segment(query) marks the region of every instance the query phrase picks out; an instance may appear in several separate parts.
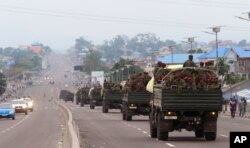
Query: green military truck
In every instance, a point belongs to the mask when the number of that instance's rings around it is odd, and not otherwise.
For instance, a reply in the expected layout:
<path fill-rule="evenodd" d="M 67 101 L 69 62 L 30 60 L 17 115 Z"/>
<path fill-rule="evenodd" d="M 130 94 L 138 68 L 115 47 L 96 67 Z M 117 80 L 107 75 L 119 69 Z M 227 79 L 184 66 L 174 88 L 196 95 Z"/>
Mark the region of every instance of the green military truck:
<path fill-rule="evenodd" d="M 60 93 L 59 98 L 64 100 L 65 102 L 70 101 L 72 101 L 73 103 L 74 99 L 74 93 L 71 92 L 67 90 L 61 90 Z"/>
<path fill-rule="evenodd" d="M 182 69 L 175 70 L 166 75 L 162 81 L 162 83 L 154 84 L 153 89 L 153 96 L 150 102 L 150 133 L 152 138 L 157 138 L 160 140 L 167 140 L 168 138 L 169 132 L 176 131 L 174 130 L 180 131 L 185 128 L 188 131 L 194 131 L 196 137 L 201 138 L 205 137 L 206 140 L 211 141 L 216 140 L 217 124 L 218 112 L 222 110 L 222 103 L 223 99 L 219 81 L 217 75 L 212 71 L 207 69 L 197 68 L 180 68 Z"/>
<path fill-rule="evenodd" d="M 89 95 L 88 93 L 90 100 L 90 109 L 95 109 L 95 106 L 101 106 L 102 104 L 102 98 L 101 91 L 101 87 L 97 87 L 99 88 L 91 88 L 89 91 Z"/>
<path fill-rule="evenodd" d="M 90 99 L 88 94 L 90 89 L 89 87 L 84 87 L 80 89 L 76 92 L 76 103 L 78 106 L 79 102 L 82 108 L 85 104 L 89 104 L 90 103 Z"/>
<path fill-rule="evenodd" d="M 132 120 L 132 116 L 137 115 L 149 115 L 150 106 L 149 103 L 151 97 L 151 93 L 145 90 L 143 91 L 129 91 L 125 93 L 123 98 L 122 101 L 122 116 L 123 120 L 130 121 Z"/>
<path fill-rule="evenodd" d="M 102 110 L 103 113 L 108 113 L 109 109 L 119 109 L 121 110 L 122 99 L 124 95 L 125 94 L 121 91 L 117 90 L 113 90 L 107 89 L 109 90 L 102 90 L 104 91 L 102 97 L 103 97 Z"/>

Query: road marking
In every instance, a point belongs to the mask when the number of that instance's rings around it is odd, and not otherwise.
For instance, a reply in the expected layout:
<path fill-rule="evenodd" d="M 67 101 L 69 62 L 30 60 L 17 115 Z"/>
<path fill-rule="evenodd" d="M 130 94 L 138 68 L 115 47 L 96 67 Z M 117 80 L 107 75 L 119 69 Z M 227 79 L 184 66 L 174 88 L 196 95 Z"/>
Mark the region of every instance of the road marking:
<path fill-rule="evenodd" d="M 144 134 L 149 134 L 145 131 L 143 131 Z"/>
<path fill-rule="evenodd" d="M 137 128 L 137 130 L 141 131 L 143 129 Z"/>
<path fill-rule="evenodd" d="M 174 147 L 176 146 L 170 143 L 164 143 L 168 146 L 170 147 Z"/>
<path fill-rule="evenodd" d="M 220 134 L 221 137 L 229 138 L 228 137 L 227 135 Z"/>
<path fill-rule="evenodd" d="M 138 127 L 132 126 L 132 128 L 136 128 Z"/>
<path fill-rule="evenodd" d="M 130 124 L 126 124 L 130 127 L 132 126 Z"/>
<path fill-rule="evenodd" d="M 152 137 L 150 136 L 152 135 L 148 134 L 149 137 Z"/>

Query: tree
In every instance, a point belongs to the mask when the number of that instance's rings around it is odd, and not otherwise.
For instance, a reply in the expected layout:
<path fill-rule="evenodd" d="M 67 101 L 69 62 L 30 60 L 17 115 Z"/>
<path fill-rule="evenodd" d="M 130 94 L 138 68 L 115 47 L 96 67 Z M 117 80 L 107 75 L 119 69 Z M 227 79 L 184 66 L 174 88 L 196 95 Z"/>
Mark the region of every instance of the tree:
<path fill-rule="evenodd" d="M 238 46 L 243 47 L 247 46 L 247 41 L 245 39 L 241 40 L 238 44 Z"/>
<path fill-rule="evenodd" d="M 75 48 L 79 51 L 80 51 L 85 48 L 89 49 L 93 46 L 92 45 L 91 41 L 86 40 L 84 37 L 81 37 L 75 40 Z"/>
<path fill-rule="evenodd" d="M 6 78 L 4 74 L 2 73 L 0 73 L 0 95 L 1 95 L 5 92 L 7 84 L 6 83 Z"/>
<path fill-rule="evenodd" d="M 101 54 L 97 51 L 90 51 L 90 53 L 85 57 L 83 65 L 83 70 L 89 74 L 91 74 L 91 72 L 96 70 L 100 70 L 104 67 L 103 66 L 100 59 L 101 58 Z"/>
<path fill-rule="evenodd" d="M 218 66 L 219 69 L 218 70 L 219 74 L 222 78 L 223 84 L 225 81 L 225 76 L 227 75 L 230 68 L 230 66 L 224 62 L 227 60 L 224 58 L 219 58 L 218 61 L 218 65 L 217 63 L 216 68 Z"/>

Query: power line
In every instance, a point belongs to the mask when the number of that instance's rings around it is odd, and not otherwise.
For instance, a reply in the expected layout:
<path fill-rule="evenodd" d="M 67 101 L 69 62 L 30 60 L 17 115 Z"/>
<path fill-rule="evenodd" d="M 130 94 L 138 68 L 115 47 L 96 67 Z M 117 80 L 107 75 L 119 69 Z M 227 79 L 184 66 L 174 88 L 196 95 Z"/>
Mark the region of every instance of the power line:
<path fill-rule="evenodd" d="M 73 19 L 95 21 L 119 23 L 136 24 L 154 25 L 161 26 L 170 27 L 174 25 L 174 27 L 181 27 L 197 29 L 201 29 L 205 28 L 211 25 L 205 24 L 198 24 L 179 22 L 163 21 L 159 20 L 141 19 L 122 17 L 105 16 L 88 14 L 84 13 L 67 12 L 63 11 L 42 10 L 42 9 L 27 8 L 8 6 L 6 6 L 0 5 L 0 11 L 18 13 L 20 13 L 32 15 L 37 15 L 54 17 L 67 18 Z M 227 26 L 226 30 L 237 31 L 250 31 L 250 27 L 231 26 Z"/>
<path fill-rule="evenodd" d="M 189 2 L 187 1 L 179 1 L 169 0 L 166 0 L 162 1 L 154 1 L 155 3 L 160 2 L 170 4 L 186 5 L 185 6 L 187 5 L 194 6 L 212 7 L 225 8 L 231 8 L 229 9 L 233 8 L 248 9 L 250 8 L 248 7 L 246 6 L 250 4 L 244 4 L 236 6 L 238 4 L 217 3 L 217 1 L 212 2 L 206 1 L 208 2 L 203 1 L 205 2 L 198 1 L 200 2 L 193 2 L 189 0 Z"/>

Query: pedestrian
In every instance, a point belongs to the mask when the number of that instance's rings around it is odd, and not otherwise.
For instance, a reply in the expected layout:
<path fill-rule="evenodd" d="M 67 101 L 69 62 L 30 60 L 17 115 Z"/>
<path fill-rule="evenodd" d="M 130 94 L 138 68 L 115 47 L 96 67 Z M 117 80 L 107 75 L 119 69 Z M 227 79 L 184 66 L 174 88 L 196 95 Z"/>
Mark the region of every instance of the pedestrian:
<path fill-rule="evenodd" d="M 247 108 L 247 102 L 245 97 L 243 101 L 244 103 L 243 102 L 244 106 L 244 116 L 246 114 Z"/>
<path fill-rule="evenodd" d="M 236 105 L 236 101 L 232 98 L 230 98 L 230 103 L 229 101 L 231 115 L 231 118 L 234 118 L 235 117 Z"/>
<path fill-rule="evenodd" d="M 239 102 L 239 115 L 240 117 L 244 117 L 244 113 L 245 115 L 244 110 L 245 110 L 244 107 L 244 98 L 241 98 Z"/>

